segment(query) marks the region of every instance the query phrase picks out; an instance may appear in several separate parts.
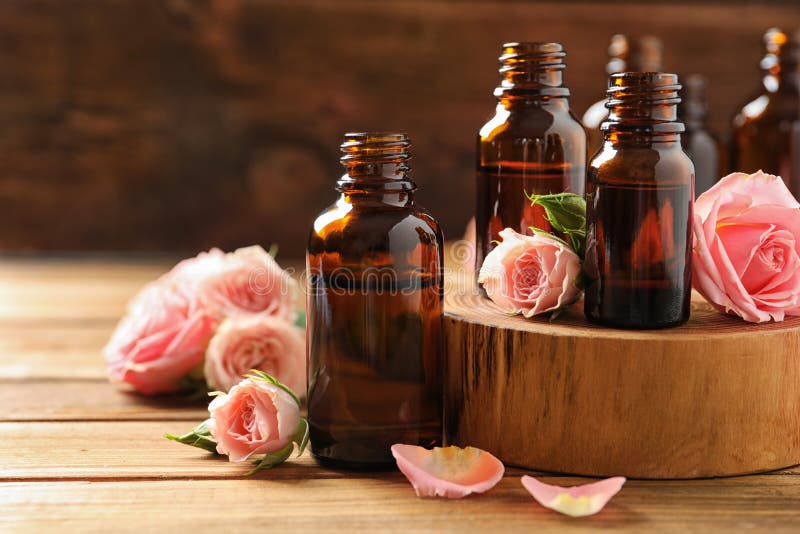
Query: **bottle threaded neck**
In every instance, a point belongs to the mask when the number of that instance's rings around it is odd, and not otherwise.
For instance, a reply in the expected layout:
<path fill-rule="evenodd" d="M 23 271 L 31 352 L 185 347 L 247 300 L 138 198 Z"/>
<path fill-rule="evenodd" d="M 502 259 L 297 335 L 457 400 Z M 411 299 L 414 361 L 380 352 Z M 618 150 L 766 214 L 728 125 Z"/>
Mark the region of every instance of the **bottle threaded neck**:
<path fill-rule="evenodd" d="M 601 125 L 601 130 L 627 130 L 678 133 L 684 131 L 684 126 L 677 118 L 677 104 L 681 101 L 679 94 L 681 86 L 677 75 L 657 72 L 627 72 L 610 75 L 606 106 L 609 111 L 608 120 Z"/>
<path fill-rule="evenodd" d="M 569 96 L 569 89 L 563 86 L 563 71 L 566 67 L 564 60 L 566 53 L 560 43 L 530 42 L 510 42 L 503 45 L 503 51 L 499 59 L 501 66 L 499 71 L 503 78 L 500 85 L 496 89 L 494 94 L 497 98 L 508 96 L 537 94 L 544 96 Z"/>
<path fill-rule="evenodd" d="M 408 134 L 396 132 L 359 132 L 355 133 L 346 133 L 340 148 L 342 155 L 339 159 L 347 172 L 337 183 L 337 189 L 342 191 L 363 190 L 390 190 L 411 191 L 415 189 L 415 184 L 406 176 L 410 169 L 408 162 L 411 157 L 410 150 L 411 144 Z"/>

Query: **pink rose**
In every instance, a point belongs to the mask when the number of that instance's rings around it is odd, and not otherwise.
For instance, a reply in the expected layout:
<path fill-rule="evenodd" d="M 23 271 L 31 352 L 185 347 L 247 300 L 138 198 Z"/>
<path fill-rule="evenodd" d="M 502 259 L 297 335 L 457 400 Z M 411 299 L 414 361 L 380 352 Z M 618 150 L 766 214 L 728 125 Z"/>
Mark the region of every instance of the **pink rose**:
<path fill-rule="evenodd" d="M 528 317 L 561 308 L 570 304 L 579 298 L 581 291 L 575 283 L 581 269 L 580 257 L 568 246 L 555 238 L 540 234 L 529 236 L 520 234 L 507 227 L 499 234 L 503 241 L 487 255 L 481 268 L 478 281 L 485 289 L 487 294 L 495 303 L 513 313 L 521 313 Z"/>
<path fill-rule="evenodd" d="M 246 460 L 254 455 L 273 453 L 282 449 L 293 441 L 301 423 L 299 407 L 295 399 L 279 386 L 262 380 L 246 379 L 231 388 L 230 393 L 218 395 L 209 405 L 210 417 L 206 424 L 216 444 L 217 452 L 228 456 L 230 461 L 238 462 Z"/>
<path fill-rule="evenodd" d="M 129 304 L 127 315 L 120 321 L 104 351 L 111 379 L 117 382 L 126 382 L 145 395 L 177 391 L 180 387 L 180 379 L 202 363 L 206 347 L 214 331 L 217 322 L 167 278 L 163 277 L 144 288 Z"/>
<path fill-rule="evenodd" d="M 292 300 L 297 284 L 260 246 L 251 246 L 227 254 L 215 248 L 179 263 L 169 272 L 144 288 L 129 304 L 126 316 L 120 321 L 104 351 L 111 380 L 128 383 L 143 394 L 174 392 L 180 389 L 182 378 L 201 365 L 209 342 L 219 322 L 228 317 L 267 315 L 293 322 Z"/>
<path fill-rule="evenodd" d="M 734 173 L 725 177 L 698 198 L 695 204 L 694 224 L 693 287 L 721 311 L 735 314 L 750 322 L 781 321 L 787 315 L 800 315 L 800 206 L 780 178 L 760 171 L 751 175 Z"/>
<path fill-rule="evenodd" d="M 306 388 L 306 359 L 304 330 L 290 323 L 270 316 L 252 316 L 229 319 L 222 323 L 207 349 L 204 369 L 206 379 L 210 387 L 220 390 L 226 391 L 241 381 L 243 376 L 253 369 L 264 371 L 289 387 L 299 396 L 304 396 Z"/>
<path fill-rule="evenodd" d="M 183 281 L 189 286 L 203 308 L 219 319 L 239 315 L 266 314 L 294 321 L 292 302 L 293 296 L 297 289 L 297 282 L 275 262 L 273 258 L 259 245 L 245 248 L 241 248 L 232 253 L 224 253 L 216 248 L 180 263 L 174 268 L 171 275 Z"/>

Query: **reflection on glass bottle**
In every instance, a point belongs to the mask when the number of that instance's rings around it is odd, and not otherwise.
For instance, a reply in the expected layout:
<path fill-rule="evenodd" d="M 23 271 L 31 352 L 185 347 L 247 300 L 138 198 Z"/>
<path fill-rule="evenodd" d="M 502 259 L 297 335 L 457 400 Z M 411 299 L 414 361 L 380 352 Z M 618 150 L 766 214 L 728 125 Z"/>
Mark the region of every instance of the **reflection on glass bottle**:
<path fill-rule="evenodd" d="M 389 447 L 396 442 L 432 446 L 440 444 L 442 435 L 441 332 L 443 296 L 442 235 L 436 220 L 413 200 L 416 187 L 408 175 L 409 136 L 399 133 L 346 134 L 341 159 L 347 171 L 337 183 L 338 201 L 318 216 L 310 233 L 307 256 L 308 285 L 307 322 L 309 380 L 308 409 L 312 455 L 322 463 L 341 467 L 371 469 L 395 466 Z"/>
<path fill-rule="evenodd" d="M 501 230 L 509 226 L 520 233 L 530 233 L 529 227 L 549 228 L 541 207 L 532 207 L 524 195 L 554 193 L 569 191 L 582 195 L 584 187 L 586 148 L 584 130 L 569 108 L 569 89 L 563 85 L 562 74 L 565 67 L 563 47 L 557 43 L 509 43 L 504 45 L 500 71 L 504 77 L 494 93 L 498 101 L 495 116 L 480 129 L 477 141 L 476 272 L 480 269 L 484 258 L 494 246 Z"/>
<path fill-rule="evenodd" d="M 682 146 L 694 163 L 695 171 L 695 195 L 699 195 L 709 189 L 722 176 L 721 169 L 724 165 L 721 162 L 721 157 L 724 153 L 717 136 L 709 129 L 707 117 L 707 103 L 708 83 L 705 77 L 697 74 L 692 74 L 683 78 L 683 89 L 681 95 L 681 102 L 678 107 L 678 114 L 685 126 L 685 131 L 681 136 Z"/>
<path fill-rule="evenodd" d="M 660 38 L 648 35 L 633 39 L 621 34 L 612 35 L 608 50 L 608 62 L 606 66 L 607 75 L 626 71 L 657 72 L 662 70 L 663 45 Z M 608 118 L 607 99 L 601 99 L 590 106 L 583 115 L 582 122 L 587 132 L 587 143 L 589 156 L 593 155 L 601 146 L 603 142 L 603 136 L 599 126 Z"/>
<path fill-rule="evenodd" d="M 680 138 L 685 126 L 677 120 L 676 107 L 680 86 L 676 74 L 627 72 L 611 75 L 608 93 L 609 119 L 603 123 L 604 145 L 591 161 L 587 173 L 587 248 L 584 268 L 587 276 L 584 304 L 585 314 L 589 320 L 603 325 L 625 328 L 659 328 L 679 325 L 689 319 L 691 283 L 691 222 L 693 205 L 693 164 L 682 148 Z"/>
<path fill-rule="evenodd" d="M 800 117 L 800 39 L 797 34 L 791 39 L 784 33 L 774 28 L 767 31 L 764 37 L 768 54 L 760 61 L 763 74 L 760 92 L 740 109 L 734 117 L 730 156 L 731 170 L 751 173 L 759 170 L 780 176 L 797 197 L 800 192 L 800 174 L 792 162 L 798 157 L 792 154 L 799 148 L 793 142 L 792 133 Z"/>

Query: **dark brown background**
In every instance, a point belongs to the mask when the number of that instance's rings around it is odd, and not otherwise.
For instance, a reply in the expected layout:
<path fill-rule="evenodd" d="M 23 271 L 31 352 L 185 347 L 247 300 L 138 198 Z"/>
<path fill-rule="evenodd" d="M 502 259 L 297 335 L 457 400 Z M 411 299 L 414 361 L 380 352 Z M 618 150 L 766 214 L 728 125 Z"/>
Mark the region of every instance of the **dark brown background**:
<path fill-rule="evenodd" d="M 588 105 L 603 95 L 607 41 L 611 33 L 656 34 L 664 39 L 666 69 L 707 74 L 711 81 L 713 125 L 724 134 L 733 109 L 757 87 L 762 31 L 775 24 L 789 31 L 800 26 L 798 3 L 575 3 L 262 0 L 1 0 L 0 17 L 0 248 L 7 250 L 194 251 L 214 245 L 279 244 L 283 256 L 302 254 L 308 226 L 317 212 L 333 200 L 340 135 L 347 130 L 390 129 L 409 131 L 415 143 L 414 175 L 420 186 L 419 199 L 440 218 L 449 237 L 459 235 L 473 208 L 473 150 L 475 130 L 492 114 L 498 45 L 505 40 L 560 40 L 569 51 L 567 81 L 573 91 L 572 106 L 580 116 Z"/>

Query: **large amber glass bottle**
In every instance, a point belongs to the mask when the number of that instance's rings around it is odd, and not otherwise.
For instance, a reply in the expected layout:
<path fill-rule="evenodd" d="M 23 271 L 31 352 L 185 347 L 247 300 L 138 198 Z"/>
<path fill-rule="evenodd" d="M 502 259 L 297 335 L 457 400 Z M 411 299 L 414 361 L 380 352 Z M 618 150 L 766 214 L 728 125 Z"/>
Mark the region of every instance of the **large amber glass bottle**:
<path fill-rule="evenodd" d="M 663 44 L 660 38 L 650 35 L 645 35 L 638 38 L 630 38 L 622 34 L 612 35 L 608 49 L 608 62 L 606 66 L 607 75 L 626 71 L 657 72 L 662 71 Z M 587 143 L 589 156 L 593 155 L 603 145 L 603 136 L 599 126 L 608 118 L 608 110 L 606 106 L 606 99 L 601 99 L 587 109 L 582 118 L 582 122 L 587 132 Z"/>
<path fill-rule="evenodd" d="M 780 175 L 796 196 L 800 193 L 800 171 L 793 162 L 800 160 L 800 144 L 797 131 L 800 118 L 800 43 L 797 36 L 790 38 L 780 30 L 772 29 L 765 34 L 767 53 L 761 64 L 763 72 L 761 92 L 738 111 L 733 120 L 734 129 L 732 138 L 730 159 L 732 171 L 754 172 L 760 169 L 771 174 Z"/>
<path fill-rule="evenodd" d="M 530 233 L 529 227 L 549 228 L 542 210 L 531 207 L 524 195 L 555 193 L 567 191 L 582 194 L 584 186 L 586 149 L 585 132 L 569 108 L 569 89 L 563 85 L 564 58 L 566 54 L 559 43 L 506 43 L 500 58 L 502 81 L 495 91 L 498 102 L 495 116 L 480 129 L 477 141 L 476 273 L 504 228 L 509 227 L 521 233 Z"/>
<path fill-rule="evenodd" d="M 337 183 L 338 200 L 318 216 L 310 233 L 307 255 L 308 288 L 307 307 L 308 364 L 309 372 L 308 412 L 312 453 L 321 463 L 348 468 L 377 469 L 394 465 L 389 446 L 395 443 L 419 444 L 427 447 L 439 444 L 442 436 L 441 333 L 443 287 L 442 234 L 435 218 L 414 202 L 415 185 L 408 176 L 409 140 L 405 133 L 358 133 L 345 135 L 342 160 L 346 172 Z"/>
<path fill-rule="evenodd" d="M 694 170 L 693 164 L 681 147 L 680 135 L 685 126 L 677 120 L 676 107 L 680 85 L 675 74 L 630 72 L 611 75 L 608 93 L 609 119 L 601 125 L 605 140 L 601 151 L 591 160 L 587 173 L 587 247 L 585 265 L 587 284 L 585 292 L 584 311 L 588 319 L 599 324 L 624 328 L 659 328 L 679 325 L 689 319 L 691 283 L 691 228 Z"/>
<path fill-rule="evenodd" d="M 685 124 L 685 130 L 681 137 L 682 145 L 694 164 L 695 170 L 695 195 L 699 195 L 711 188 L 722 175 L 721 169 L 725 166 L 723 159 L 724 152 L 716 134 L 710 128 L 708 122 L 708 107 L 707 103 L 708 83 L 704 75 L 692 74 L 683 78 L 683 90 L 681 96 L 681 102 L 678 107 L 679 118 Z"/>

